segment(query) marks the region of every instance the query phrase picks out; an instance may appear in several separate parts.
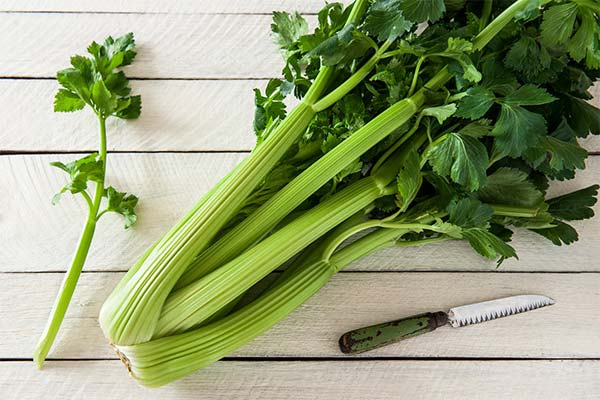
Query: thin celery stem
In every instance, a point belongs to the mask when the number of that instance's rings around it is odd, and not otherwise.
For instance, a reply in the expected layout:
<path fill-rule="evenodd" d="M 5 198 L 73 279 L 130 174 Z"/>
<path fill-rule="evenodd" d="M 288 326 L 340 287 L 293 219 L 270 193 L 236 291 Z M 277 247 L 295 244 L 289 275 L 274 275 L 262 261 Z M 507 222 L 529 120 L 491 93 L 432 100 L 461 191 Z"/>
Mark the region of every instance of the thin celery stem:
<path fill-rule="evenodd" d="M 85 190 L 81 192 L 80 193 L 87 203 L 89 212 L 93 209 L 93 202 L 89 194 Z"/>
<path fill-rule="evenodd" d="M 72 263 L 65 276 L 47 323 L 39 341 L 34 351 L 33 360 L 37 368 L 41 368 L 50 350 L 57 335 L 75 290 L 79 278 L 92 242 L 98 216 L 97 216 L 104 192 L 104 180 L 106 169 L 106 133 L 105 118 L 101 116 L 98 117 L 100 128 L 100 151 L 99 155 L 102 162 L 102 177 L 101 181 L 96 183 L 95 194 L 93 202 L 88 202 L 89 207 L 87 220 L 81 235 Z"/>
<path fill-rule="evenodd" d="M 102 216 L 108 212 L 110 211 L 107 209 L 103 210 L 102 212 L 98 213 L 97 218 L 95 219 L 99 220 Z"/>
<path fill-rule="evenodd" d="M 330 264 L 337 266 L 345 266 L 377 250 L 392 246 L 400 236 L 410 231 L 408 229 L 398 228 L 393 229 L 380 229 L 373 232 L 342 248 L 332 255 L 330 259 Z M 425 224 L 433 222 L 437 216 L 435 215 L 427 215 L 417 219 L 418 223 Z"/>
<path fill-rule="evenodd" d="M 382 55 L 392 43 L 391 41 L 386 41 L 364 65 L 338 87 L 313 105 L 313 109 L 318 112 L 324 110 L 337 102 L 364 80 L 374 67 L 381 57 Z"/>
<path fill-rule="evenodd" d="M 480 31 L 484 29 L 484 27 L 488 24 L 489 18 L 491 14 L 493 2 L 493 0 L 485 0 L 484 3 L 482 13 L 480 20 Z"/>
<path fill-rule="evenodd" d="M 455 240 L 454 238 L 447 236 L 440 236 L 434 238 L 424 239 L 412 241 L 396 241 L 394 245 L 400 247 L 413 247 L 431 244 L 443 242 L 451 240 Z"/>
<path fill-rule="evenodd" d="M 329 261 L 336 250 L 347 240 L 351 237 L 365 230 L 383 226 L 381 220 L 370 220 L 356 225 L 348 229 L 344 232 L 339 235 L 335 240 L 332 240 L 323 252 L 323 260 Z"/>
<path fill-rule="evenodd" d="M 493 210 L 495 215 L 504 216 L 515 217 L 532 218 L 538 215 L 539 211 L 539 208 L 535 208 L 519 207 L 505 205 L 493 204 L 488 204 Z"/>
<path fill-rule="evenodd" d="M 420 122 L 422 119 L 422 114 L 419 114 L 415 123 L 411 129 L 397 141 L 385 152 L 383 156 L 381 156 L 373 167 L 373 173 L 377 173 L 383 163 L 397 150 L 409 139 L 411 138 L 418 129 Z"/>
<path fill-rule="evenodd" d="M 440 218 L 444 217 L 447 213 L 439 213 L 435 214 L 428 214 L 418 218 L 411 223 L 390 223 L 386 222 L 379 224 L 383 229 L 378 230 L 363 237 L 334 253 L 328 260 L 335 265 L 346 265 L 376 250 L 387 247 L 397 242 L 397 238 L 414 229 L 425 229 L 436 231 L 435 227 L 429 224 Z M 488 204 L 493 210 L 495 215 L 504 216 L 529 218 L 534 217 L 538 214 L 539 210 L 535 208 L 520 207 L 504 205 Z M 401 243 L 400 245 L 408 246 L 410 245 Z"/>
<path fill-rule="evenodd" d="M 416 88 L 421 67 L 426 58 L 425 56 L 421 56 L 417 62 L 414 72 L 413 77 L 410 88 L 408 94 L 410 96 L 413 94 Z"/>
<path fill-rule="evenodd" d="M 502 29 L 511 22 L 516 15 L 526 7 L 531 0 L 516 0 L 511 6 L 506 9 L 481 31 L 476 37 L 473 42 L 474 51 L 482 50 Z M 546 4 L 552 0 L 541 0 L 541 4 Z"/>

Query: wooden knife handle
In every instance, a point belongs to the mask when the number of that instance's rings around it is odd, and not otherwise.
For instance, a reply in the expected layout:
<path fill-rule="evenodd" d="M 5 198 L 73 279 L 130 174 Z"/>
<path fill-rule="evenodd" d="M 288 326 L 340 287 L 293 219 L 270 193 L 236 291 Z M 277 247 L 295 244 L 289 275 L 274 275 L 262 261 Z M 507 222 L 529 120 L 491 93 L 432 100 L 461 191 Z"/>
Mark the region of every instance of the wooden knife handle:
<path fill-rule="evenodd" d="M 393 343 L 412 337 L 435 330 L 438 327 L 445 325 L 448 321 L 448 315 L 444 312 L 436 312 L 434 313 L 426 313 L 362 328 L 348 332 L 342 335 L 339 340 L 339 344 L 340 348 L 343 353 L 359 353 L 367 351 Z"/>

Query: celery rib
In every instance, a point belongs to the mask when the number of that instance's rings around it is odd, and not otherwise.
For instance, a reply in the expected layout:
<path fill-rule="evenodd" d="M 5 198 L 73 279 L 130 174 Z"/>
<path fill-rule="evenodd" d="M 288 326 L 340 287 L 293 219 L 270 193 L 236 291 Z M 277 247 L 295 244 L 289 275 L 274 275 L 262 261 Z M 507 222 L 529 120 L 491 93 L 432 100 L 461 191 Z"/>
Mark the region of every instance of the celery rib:
<path fill-rule="evenodd" d="M 331 229 L 352 215 L 366 207 L 379 197 L 383 195 L 384 191 L 371 176 L 355 183 L 304 214 L 238 257 L 190 285 L 173 293 L 164 304 L 154 337 L 160 337 L 183 331 L 192 327 L 203 321 L 279 266 Z"/>

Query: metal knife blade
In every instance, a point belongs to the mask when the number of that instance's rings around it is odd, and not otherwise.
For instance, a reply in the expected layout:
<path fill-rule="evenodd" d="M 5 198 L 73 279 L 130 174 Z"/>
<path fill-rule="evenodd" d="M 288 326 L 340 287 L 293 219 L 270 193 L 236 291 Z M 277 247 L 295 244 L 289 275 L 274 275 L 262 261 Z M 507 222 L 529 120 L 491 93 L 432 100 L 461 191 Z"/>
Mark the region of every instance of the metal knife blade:
<path fill-rule="evenodd" d="M 450 309 L 448 313 L 448 322 L 453 327 L 462 327 L 516 314 L 555 304 L 554 300 L 546 296 L 540 295 L 519 295 L 488 301 L 461 306 Z"/>

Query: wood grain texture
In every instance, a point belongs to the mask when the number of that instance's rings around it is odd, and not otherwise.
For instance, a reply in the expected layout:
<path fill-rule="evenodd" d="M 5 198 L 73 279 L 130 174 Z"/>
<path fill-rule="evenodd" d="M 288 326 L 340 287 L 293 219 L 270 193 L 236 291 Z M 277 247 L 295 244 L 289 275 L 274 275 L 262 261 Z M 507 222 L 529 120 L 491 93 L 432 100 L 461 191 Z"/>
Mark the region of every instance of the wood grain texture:
<path fill-rule="evenodd" d="M 190 399 L 233 400 L 274 399 L 319 400 L 344 399 L 348 400 L 414 398 L 421 400 L 452 400 L 475 399 L 495 400 L 518 399 L 566 400 L 570 399 L 587 400 L 597 399 L 597 394 L 600 389 L 600 362 L 595 361 L 388 361 L 260 362 L 220 362 L 166 387 L 150 390 L 137 386 L 118 361 L 55 362 L 49 361 L 42 372 L 36 370 L 27 362 L 0 363 L 0 384 L 7 400 L 25 400 L 51 397 L 58 399 L 99 399 L 142 398 L 147 400 Z"/>
<path fill-rule="evenodd" d="M 0 40 L 0 77 L 54 77 L 57 71 L 68 66 L 68 60 L 72 54 L 83 53 L 92 40 L 102 40 L 109 35 L 120 35 L 130 31 L 135 33 L 138 53 L 136 60 L 126 71 L 129 77 L 160 78 L 259 78 L 279 76 L 283 62 L 270 36 L 271 17 L 267 15 L 199 15 L 181 14 L 175 15 L 141 14 L 15 13 L 0 14 L 0 24 L 4 27 Z"/>
<path fill-rule="evenodd" d="M 267 82 L 262 80 L 201 80 L 197 81 L 157 80 L 132 82 L 134 92 L 142 94 L 143 110 L 140 118 L 134 121 L 108 120 L 109 149 L 121 151 L 228 151 L 251 150 L 255 142 L 252 126 L 254 115 L 254 96 L 252 89 L 258 87 L 262 89 Z M 0 151 L 45 151 L 83 151 L 97 148 L 96 120 L 92 112 L 74 113 L 53 113 L 53 100 L 58 84 L 51 80 L 8 80 L 0 80 L 0 108 L 11 118 L 6 118 L 0 131 Z M 581 142 L 592 152 L 600 152 L 600 137 L 594 136 Z"/>
<path fill-rule="evenodd" d="M 124 121 L 113 118 L 107 124 L 109 150 L 130 151 L 148 151 L 249 150 L 254 146 L 255 138 L 252 127 L 254 112 L 254 96 L 252 89 L 256 87 L 264 88 L 265 82 L 253 80 L 231 81 L 137 81 L 131 82 L 135 92 L 142 95 L 143 109 L 139 120 Z M 79 151 L 97 149 L 98 145 L 97 121 L 94 114 L 89 110 L 77 113 L 53 113 L 53 98 L 59 84 L 50 80 L 0 80 L 0 108 L 10 117 L 3 121 L 3 127 L 0 131 L 0 151 Z"/>
<path fill-rule="evenodd" d="M 139 222 L 132 230 L 123 230 L 121 216 L 109 214 L 99 224 L 86 265 L 87 270 L 126 270 L 146 248 L 171 227 L 220 177 L 225 175 L 246 154 L 187 154 L 166 153 L 162 154 L 113 154 L 109 156 L 108 183 L 124 191 L 134 193 L 140 197 Z M 67 182 L 63 172 L 47 164 L 54 160 L 67 161 L 81 156 L 67 155 L 18 155 L 0 157 L 0 188 L 11 188 L 10 195 L 0 197 L 0 243 L 0 271 L 64 271 L 68 265 L 79 236 L 86 210 L 84 200 L 66 194 L 58 206 L 50 205 L 50 198 Z M 581 235 L 580 241 L 567 248 L 557 247 L 534 233 L 524 232 L 514 239 L 521 261 L 509 260 L 501 267 L 502 271 L 599 271 L 600 245 L 600 218 L 574 223 Z M 485 261 L 460 241 L 421 247 L 385 250 L 358 262 L 348 268 L 355 270 L 472 270 L 495 271 L 495 263 Z M 597 183 L 600 170 L 600 157 L 592 156 L 588 161 L 588 168 L 580 173 L 576 180 L 560 183 L 554 186 L 551 195 L 562 193 Z"/>
<path fill-rule="evenodd" d="M 296 11 L 304 13 L 316 13 L 324 6 L 324 0 L 261 0 L 257 1 L 237 0 L 176 0 L 172 1 L 162 0 L 149 1 L 145 0 L 132 0 L 125 2 L 117 0 L 106 0 L 101 2 L 92 0 L 55 0 L 51 1 L 35 0 L 26 2 L 17 0 L 1 0 L 0 5 L 0 11 L 21 11 L 38 12 L 42 11 L 83 12 L 146 13 L 238 13 L 242 14 L 253 13 L 270 13 L 274 10 Z M 349 0 L 340 0 L 339 2 L 350 4 Z"/>
<path fill-rule="evenodd" d="M 346 331 L 364 326 L 430 311 L 447 310 L 455 306 L 518 294 L 542 293 L 555 299 L 556 305 L 503 319 L 458 329 L 447 326 L 425 335 L 362 354 L 357 357 L 421 357 L 600 358 L 600 319 L 593 317 L 600 314 L 600 273 L 564 274 L 537 274 L 525 273 L 505 274 L 483 273 L 339 273 L 315 296 L 279 324 L 238 351 L 232 356 L 253 357 L 342 357 L 336 341 Z M 61 282 L 62 274 L 2 274 L 0 283 L 0 358 L 29 358 Z M 55 346 L 49 357 L 77 359 L 117 358 L 103 337 L 97 322 L 99 307 L 123 274 L 119 273 L 88 273 L 83 275 Z"/>

